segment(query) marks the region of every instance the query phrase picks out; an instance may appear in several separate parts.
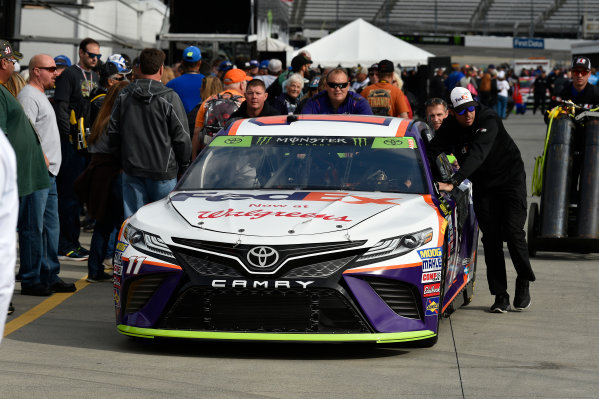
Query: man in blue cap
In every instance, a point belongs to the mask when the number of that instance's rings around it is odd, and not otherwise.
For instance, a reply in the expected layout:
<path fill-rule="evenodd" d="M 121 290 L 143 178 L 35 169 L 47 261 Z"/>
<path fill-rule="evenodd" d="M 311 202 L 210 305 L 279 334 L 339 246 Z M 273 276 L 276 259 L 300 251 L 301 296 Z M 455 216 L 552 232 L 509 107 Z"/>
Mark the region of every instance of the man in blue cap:
<path fill-rule="evenodd" d="M 168 82 L 166 86 L 174 90 L 182 100 L 186 114 L 193 110 L 195 106 L 201 102 L 200 88 L 202 87 L 202 82 L 204 75 L 199 72 L 201 64 L 201 52 L 199 48 L 194 46 L 188 46 L 183 52 L 181 65 L 182 75 Z"/>

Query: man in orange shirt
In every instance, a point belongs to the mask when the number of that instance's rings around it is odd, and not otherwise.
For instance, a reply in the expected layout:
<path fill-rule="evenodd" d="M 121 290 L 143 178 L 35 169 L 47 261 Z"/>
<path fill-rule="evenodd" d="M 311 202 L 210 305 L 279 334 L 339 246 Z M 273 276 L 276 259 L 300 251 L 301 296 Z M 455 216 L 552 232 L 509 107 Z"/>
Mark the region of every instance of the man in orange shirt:
<path fill-rule="evenodd" d="M 206 143 L 202 133 L 206 119 L 206 105 L 211 103 L 211 100 L 219 99 L 224 100 L 230 100 L 236 102 L 237 106 L 230 110 L 231 114 L 227 115 L 215 115 L 218 119 L 222 119 L 221 123 L 223 128 L 224 122 L 228 119 L 233 112 L 237 110 L 243 101 L 245 101 L 244 93 L 247 85 L 246 73 L 240 69 L 234 68 L 226 72 L 223 79 L 224 87 L 223 91 L 206 99 L 199 108 L 196 118 L 194 131 L 192 141 L 192 159 L 194 159 Z"/>
<path fill-rule="evenodd" d="M 407 102 L 402 91 L 391 83 L 393 79 L 394 66 L 392 62 L 388 60 L 383 60 L 378 63 L 378 73 L 379 81 L 363 89 L 360 94 L 367 99 L 371 107 L 373 114 L 378 115 L 407 118 L 409 110 L 406 105 Z"/>

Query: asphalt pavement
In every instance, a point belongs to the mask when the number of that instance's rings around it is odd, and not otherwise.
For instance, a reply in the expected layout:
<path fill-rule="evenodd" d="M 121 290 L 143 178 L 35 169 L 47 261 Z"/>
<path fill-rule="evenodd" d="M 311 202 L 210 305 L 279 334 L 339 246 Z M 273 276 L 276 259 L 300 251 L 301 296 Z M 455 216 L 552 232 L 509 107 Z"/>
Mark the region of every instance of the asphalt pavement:
<path fill-rule="evenodd" d="M 494 298 L 488 293 L 482 248 L 479 244 L 479 259 L 475 295 L 472 302 L 441 321 L 439 342 L 433 347 L 424 349 L 408 345 L 388 346 L 325 344 L 277 344 L 134 340 L 116 333 L 111 283 L 85 283 L 86 262 L 61 262 L 61 277 L 67 282 L 76 282 L 79 289 L 75 294 L 56 294 L 48 298 L 21 296 L 18 282 L 13 299 L 17 311 L 8 318 L 7 335 L 0 345 L 0 398 L 171 398 L 445 398 L 595 398 L 599 397 L 599 255 L 541 252 L 531 261 L 538 280 L 531 285 L 532 306 L 525 311 L 494 314 L 487 312 Z M 525 162 L 529 184 L 535 157 L 541 153 L 545 134 L 541 115 L 511 115 L 505 125 L 520 147 Z M 513 297 L 515 274 L 506 248 L 510 293 Z M 90 234 L 82 233 L 82 243 L 89 246 Z"/>

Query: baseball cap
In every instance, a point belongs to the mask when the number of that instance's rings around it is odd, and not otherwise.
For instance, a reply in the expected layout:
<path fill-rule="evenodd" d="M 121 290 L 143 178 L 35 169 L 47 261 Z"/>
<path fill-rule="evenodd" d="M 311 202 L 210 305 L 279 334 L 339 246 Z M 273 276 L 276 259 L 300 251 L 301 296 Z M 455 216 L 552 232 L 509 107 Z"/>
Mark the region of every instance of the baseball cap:
<path fill-rule="evenodd" d="M 282 69 L 282 62 L 278 59 L 271 59 L 268 64 L 268 70 L 272 72 L 277 73 L 281 71 Z"/>
<path fill-rule="evenodd" d="M 583 68 L 586 70 L 590 70 L 591 68 L 591 64 L 590 60 L 586 57 L 578 57 L 573 60 L 572 69 L 577 68 Z"/>
<path fill-rule="evenodd" d="M 250 60 L 250 67 L 252 68 L 259 67 L 260 64 L 259 63 L 257 60 Z"/>
<path fill-rule="evenodd" d="M 303 54 L 299 54 L 293 58 L 291 62 L 291 66 L 293 70 L 297 70 L 301 69 L 302 66 L 308 64 L 308 65 L 313 63 L 310 59 L 306 58 Z"/>
<path fill-rule="evenodd" d="M 379 67 L 378 63 L 375 63 L 371 65 L 368 69 L 369 72 L 373 71 L 377 71 L 378 72 Z"/>
<path fill-rule="evenodd" d="M 505 71 L 501 70 L 497 73 L 497 77 L 501 79 L 505 78 Z"/>
<path fill-rule="evenodd" d="M 183 60 L 189 62 L 196 62 L 200 60 L 202 58 L 200 49 L 198 47 L 194 46 L 190 46 L 186 48 L 185 48 L 183 52 Z"/>
<path fill-rule="evenodd" d="M 23 55 L 19 52 L 18 51 L 14 51 L 10 42 L 4 40 L 0 40 L 0 59 L 13 59 L 18 60 L 22 59 Z"/>
<path fill-rule="evenodd" d="M 474 105 L 475 106 L 479 105 L 477 101 L 473 100 L 472 94 L 468 89 L 461 87 L 455 87 L 451 92 L 450 96 L 452 108 L 456 111 L 460 111 L 467 107 Z"/>
<path fill-rule="evenodd" d="M 68 67 L 72 65 L 70 59 L 65 55 L 59 55 L 55 57 L 54 58 L 54 59 L 56 66 L 63 66 Z"/>
<path fill-rule="evenodd" d="M 230 84 L 242 82 L 246 80 L 246 73 L 242 70 L 237 68 L 233 68 L 233 69 L 228 70 L 224 76 L 223 82 L 225 85 Z"/>
<path fill-rule="evenodd" d="M 229 61 L 227 60 L 223 60 L 219 65 L 218 70 L 222 72 L 228 71 L 229 70 L 233 68 L 233 64 Z"/>
<path fill-rule="evenodd" d="M 309 83 L 309 88 L 313 89 L 314 88 L 318 88 L 321 78 L 321 76 L 316 76 L 312 78 Z"/>
<path fill-rule="evenodd" d="M 119 54 L 111 54 L 113 55 L 109 56 L 107 61 L 113 64 L 117 67 L 118 73 L 123 74 L 127 74 L 131 72 L 131 70 L 127 67 L 125 59 Z"/>
<path fill-rule="evenodd" d="M 269 63 L 271 61 L 267 60 L 264 60 L 260 62 L 259 68 L 262 69 L 268 69 Z"/>
<path fill-rule="evenodd" d="M 379 73 L 390 73 L 394 72 L 394 66 L 392 62 L 388 60 L 383 60 L 378 63 L 378 69 Z"/>

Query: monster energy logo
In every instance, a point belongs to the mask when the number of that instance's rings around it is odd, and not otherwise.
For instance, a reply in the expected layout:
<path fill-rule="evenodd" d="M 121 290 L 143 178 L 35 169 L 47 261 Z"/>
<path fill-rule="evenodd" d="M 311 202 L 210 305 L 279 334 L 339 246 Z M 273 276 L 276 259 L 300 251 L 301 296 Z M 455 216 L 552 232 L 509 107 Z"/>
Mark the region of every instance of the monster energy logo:
<path fill-rule="evenodd" d="M 259 137 L 257 141 L 256 140 L 256 145 L 266 145 L 271 141 L 272 137 Z"/>
<path fill-rule="evenodd" d="M 358 147 L 366 146 L 367 144 L 367 139 L 365 138 L 352 138 L 353 140 L 354 146 L 360 146 Z"/>

